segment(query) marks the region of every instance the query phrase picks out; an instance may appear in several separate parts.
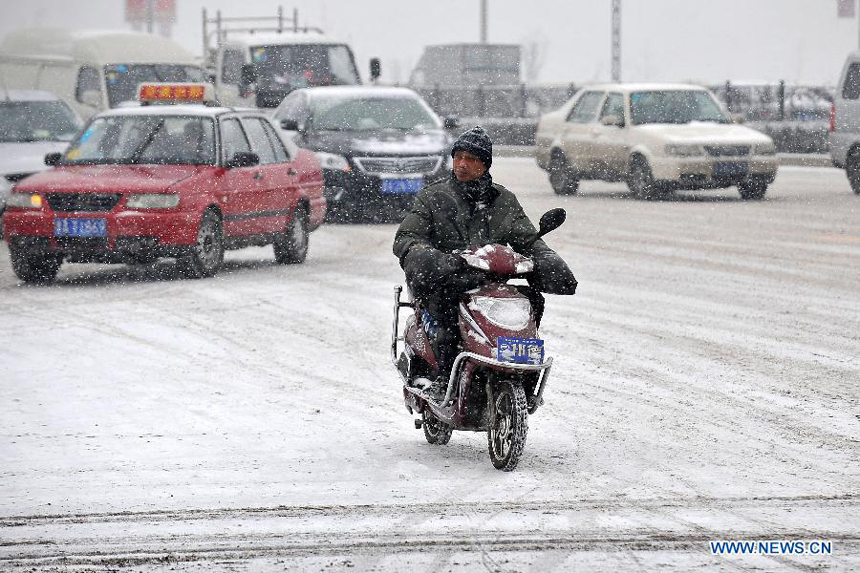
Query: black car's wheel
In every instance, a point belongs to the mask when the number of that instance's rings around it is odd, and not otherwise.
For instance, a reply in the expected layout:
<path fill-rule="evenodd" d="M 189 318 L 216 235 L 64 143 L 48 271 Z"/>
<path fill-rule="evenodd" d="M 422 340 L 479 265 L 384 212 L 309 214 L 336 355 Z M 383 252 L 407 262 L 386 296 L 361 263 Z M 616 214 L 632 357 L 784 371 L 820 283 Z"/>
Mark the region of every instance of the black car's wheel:
<path fill-rule="evenodd" d="M 214 211 L 209 210 L 205 212 L 201 219 L 198 229 L 197 239 L 187 254 L 179 259 L 179 263 L 184 274 L 190 278 L 201 278 L 214 276 L 220 269 L 223 264 L 224 252 L 224 237 L 221 219 Z"/>
<path fill-rule="evenodd" d="M 54 280 L 62 264 L 63 260 L 61 255 L 28 253 L 13 247 L 10 244 L 10 255 L 13 271 L 18 278 L 23 281 L 29 283 L 47 283 Z"/>
<path fill-rule="evenodd" d="M 579 186 L 579 179 L 576 174 L 569 166 L 563 156 L 558 155 L 554 155 L 550 163 L 549 170 L 549 181 L 555 193 L 559 195 L 574 195 L 578 192 Z"/>
<path fill-rule="evenodd" d="M 860 150 L 855 150 L 850 153 L 846 162 L 846 174 L 852 189 L 856 194 L 860 195 Z"/>
<path fill-rule="evenodd" d="M 659 188 L 653 177 L 650 167 L 645 159 L 641 157 L 634 157 L 631 162 L 627 180 L 628 187 L 638 199 L 652 199 L 659 195 Z"/>
<path fill-rule="evenodd" d="M 493 409 L 488 435 L 488 445 L 490 458 L 495 468 L 505 471 L 511 471 L 516 467 L 525 445 L 528 427 L 527 401 L 522 385 L 518 382 L 504 381 L 494 395 L 494 403 L 489 406 Z"/>
<path fill-rule="evenodd" d="M 446 445 L 450 440 L 453 430 L 451 426 L 437 419 L 426 407 L 422 414 L 422 426 L 425 438 L 428 443 L 436 445 Z"/>
<path fill-rule="evenodd" d="M 293 214 L 290 225 L 286 231 L 275 240 L 273 244 L 276 261 L 280 264 L 296 264 L 304 262 L 308 253 L 309 243 L 309 233 L 308 228 L 307 215 L 304 209 L 299 208 Z"/>
<path fill-rule="evenodd" d="M 762 179 L 755 178 L 742 182 L 738 186 L 740 197 L 744 200 L 760 200 L 764 198 L 768 187 L 767 182 Z"/>

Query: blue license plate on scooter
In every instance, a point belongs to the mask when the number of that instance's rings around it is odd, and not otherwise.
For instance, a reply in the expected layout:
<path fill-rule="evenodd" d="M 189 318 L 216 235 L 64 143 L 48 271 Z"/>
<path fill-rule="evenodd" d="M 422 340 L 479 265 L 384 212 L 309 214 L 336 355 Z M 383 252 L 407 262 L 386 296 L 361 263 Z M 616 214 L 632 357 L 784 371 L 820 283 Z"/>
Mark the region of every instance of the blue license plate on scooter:
<path fill-rule="evenodd" d="M 497 340 L 497 355 L 499 361 L 517 364 L 525 364 L 538 365 L 544 363 L 544 341 L 539 339 L 514 338 L 510 337 L 499 337 Z"/>

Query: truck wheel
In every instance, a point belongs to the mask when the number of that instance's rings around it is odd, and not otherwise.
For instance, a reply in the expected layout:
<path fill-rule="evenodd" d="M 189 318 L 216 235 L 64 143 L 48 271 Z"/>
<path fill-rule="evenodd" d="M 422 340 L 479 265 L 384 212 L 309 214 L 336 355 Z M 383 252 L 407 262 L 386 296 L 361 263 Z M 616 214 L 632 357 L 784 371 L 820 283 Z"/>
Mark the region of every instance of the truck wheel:
<path fill-rule="evenodd" d="M 307 224 L 307 215 L 304 209 L 298 207 L 293 214 L 289 228 L 285 232 L 275 239 L 273 245 L 276 261 L 280 264 L 295 264 L 304 262 L 307 255 L 309 244 L 309 234 Z"/>
<path fill-rule="evenodd" d="M 579 180 L 576 175 L 570 168 L 564 158 L 558 155 L 554 155 L 550 163 L 549 170 L 549 179 L 552 187 L 556 194 L 561 195 L 574 195 L 578 192 L 579 184 Z"/>
<path fill-rule="evenodd" d="M 436 418 L 429 409 L 425 407 L 422 416 L 422 425 L 425 438 L 428 443 L 436 445 L 446 445 L 449 441 L 453 431 L 452 427 Z"/>
<path fill-rule="evenodd" d="M 10 246 L 10 255 L 13 271 L 18 278 L 24 282 L 42 284 L 50 282 L 54 280 L 62 264 L 62 255 L 40 254 L 27 253 Z"/>
<path fill-rule="evenodd" d="M 855 150 L 850 153 L 846 162 L 846 174 L 851 187 L 855 194 L 860 195 L 860 150 Z"/>
<path fill-rule="evenodd" d="M 220 269 L 223 263 L 224 253 L 224 239 L 222 221 L 215 212 L 209 210 L 204 213 L 199 224 L 196 242 L 191 248 L 188 254 L 179 259 L 180 266 L 184 274 L 189 278 L 202 278 L 214 276 Z"/>
<path fill-rule="evenodd" d="M 488 446 L 490 458 L 495 468 L 505 471 L 511 471 L 516 467 L 525 445 L 528 427 L 527 401 L 521 383 L 509 381 L 504 381 L 494 395 L 494 403 L 488 406 L 493 409 L 493 413 L 488 431 Z"/>
<path fill-rule="evenodd" d="M 768 185 L 763 179 L 754 178 L 743 182 L 738 185 L 740 197 L 744 200 L 759 200 L 763 199 L 767 191 Z"/>
<path fill-rule="evenodd" d="M 659 189 L 658 184 L 654 181 L 652 173 L 647 161 L 641 157 L 635 157 L 631 162 L 627 180 L 628 187 L 638 199 L 653 199 L 659 195 Z"/>

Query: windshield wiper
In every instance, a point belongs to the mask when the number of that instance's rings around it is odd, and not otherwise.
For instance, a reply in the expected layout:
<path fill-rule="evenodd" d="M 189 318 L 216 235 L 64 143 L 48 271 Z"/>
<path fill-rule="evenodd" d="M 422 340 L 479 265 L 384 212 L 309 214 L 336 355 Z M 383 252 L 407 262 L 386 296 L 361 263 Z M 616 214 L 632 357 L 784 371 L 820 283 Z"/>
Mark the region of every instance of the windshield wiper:
<path fill-rule="evenodd" d="M 149 132 L 142 143 L 132 153 L 130 157 L 132 163 L 136 163 L 147 147 L 150 145 L 158 131 L 163 127 L 165 121 L 162 117 L 158 122 L 156 126 Z"/>

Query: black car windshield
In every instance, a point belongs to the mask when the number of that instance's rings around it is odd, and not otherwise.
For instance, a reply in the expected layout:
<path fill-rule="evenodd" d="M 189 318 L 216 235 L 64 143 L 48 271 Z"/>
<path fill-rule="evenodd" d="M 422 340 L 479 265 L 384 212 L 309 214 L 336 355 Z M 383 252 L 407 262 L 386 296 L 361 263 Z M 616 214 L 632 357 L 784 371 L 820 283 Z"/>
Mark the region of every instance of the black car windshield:
<path fill-rule="evenodd" d="M 189 82 L 199 83 L 205 81 L 204 73 L 201 68 L 191 65 L 167 64 L 114 64 L 105 66 L 105 77 L 109 104 L 112 108 L 124 101 L 136 100 L 139 83 L 154 82 L 170 82 L 174 83 Z"/>
<path fill-rule="evenodd" d="M 251 49 L 252 60 L 256 68 L 258 90 L 267 91 L 285 91 L 305 87 L 337 85 L 356 85 L 360 83 L 352 52 L 347 45 L 299 44 L 255 47 Z"/>
<path fill-rule="evenodd" d="M 63 164 L 215 164 L 214 124 L 212 118 L 177 116 L 133 116 L 108 116 L 94 119 L 70 146 L 62 160 Z"/>
<path fill-rule="evenodd" d="M 637 125 L 653 123 L 674 124 L 682 124 L 694 121 L 728 123 L 728 119 L 715 101 L 707 92 L 690 90 L 669 90 L 665 91 L 647 91 L 630 93 L 630 110 L 632 123 Z"/>
<path fill-rule="evenodd" d="M 47 140 L 56 141 L 71 141 L 79 128 L 78 121 L 68 107 L 60 101 L 0 101 L 0 142 L 30 142 Z"/>
<path fill-rule="evenodd" d="M 351 131 L 368 131 L 384 129 L 404 130 L 438 128 L 440 122 L 422 102 L 414 98 L 390 96 L 392 97 L 365 97 L 321 98 L 313 103 L 314 111 L 311 128 L 320 131 L 330 130 Z"/>

